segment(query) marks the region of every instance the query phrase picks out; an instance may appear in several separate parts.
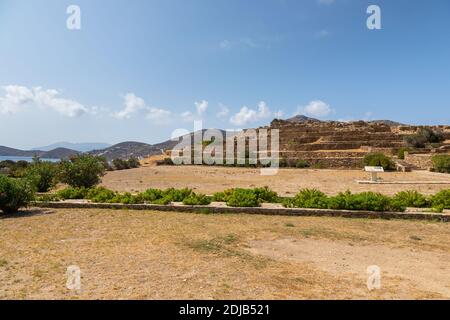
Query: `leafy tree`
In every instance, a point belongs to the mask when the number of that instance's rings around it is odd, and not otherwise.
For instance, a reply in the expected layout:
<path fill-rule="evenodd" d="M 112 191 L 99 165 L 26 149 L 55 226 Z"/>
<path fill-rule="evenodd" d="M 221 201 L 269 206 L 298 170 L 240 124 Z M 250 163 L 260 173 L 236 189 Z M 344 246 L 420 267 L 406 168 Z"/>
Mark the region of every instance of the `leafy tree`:
<path fill-rule="evenodd" d="M 370 153 L 364 156 L 363 162 L 364 166 L 379 166 L 383 167 L 384 170 L 391 170 L 395 169 L 395 166 L 393 162 L 390 158 L 385 155 L 381 153 Z"/>
<path fill-rule="evenodd" d="M 105 173 L 105 168 L 103 160 L 101 158 L 89 155 L 80 155 L 73 157 L 69 160 L 65 160 L 61 162 L 60 178 L 61 182 L 66 183 L 73 187 L 81 187 L 90 188 L 100 183 L 101 182 L 101 178 Z"/>
<path fill-rule="evenodd" d="M 38 192 L 47 192 L 56 185 L 57 179 L 58 169 L 56 164 L 48 162 L 44 162 L 38 159 L 33 159 L 33 164 L 29 165 L 25 172 L 25 176 L 30 179 L 34 183 L 36 187 Z"/>
<path fill-rule="evenodd" d="M 0 209 L 6 214 L 13 214 L 18 212 L 21 207 L 25 207 L 34 199 L 35 189 L 33 184 L 30 180 L 26 179 L 22 179 L 10 178 L 0 174 Z"/>

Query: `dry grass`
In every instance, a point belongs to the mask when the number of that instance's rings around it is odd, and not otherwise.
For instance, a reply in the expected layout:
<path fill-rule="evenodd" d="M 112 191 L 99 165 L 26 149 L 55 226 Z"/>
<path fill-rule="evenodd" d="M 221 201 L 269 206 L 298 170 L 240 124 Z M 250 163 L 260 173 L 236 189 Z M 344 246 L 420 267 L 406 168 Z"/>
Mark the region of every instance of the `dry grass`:
<path fill-rule="evenodd" d="M 432 194 L 444 189 L 449 189 L 450 185 L 417 185 L 413 183 L 400 185 L 357 185 L 356 180 L 369 180 L 369 174 L 359 170 L 342 170 L 280 169 L 277 175 L 268 177 L 260 175 L 260 170 L 256 169 L 197 166 L 153 166 L 121 171 L 108 172 L 103 181 L 103 185 L 111 189 L 118 191 L 136 192 L 145 190 L 149 188 L 167 188 L 171 187 L 180 188 L 188 187 L 205 194 L 210 194 L 230 188 L 237 187 L 247 188 L 268 186 L 282 195 L 292 195 L 302 188 L 316 188 L 328 194 L 332 195 L 349 190 L 354 192 L 375 191 L 390 195 L 400 191 L 414 189 L 425 194 Z M 450 181 L 450 176 L 418 171 L 409 173 L 393 172 L 380 174 L 380 178 L 386 181 Z"/>
<path fill-rule="evenodd" d="M 98 210 L 30 210 L 16 217 L 0 217 L 0 299 L 109 299 L 244 299 L 405 298 L 450 298 L 446 294 L 450 280 L 444 276 L 442 283 L 416 279 L 410 275 L 407 256 L 411 252 L 416 253 L 415 268 L 429 268 L 430 275 L 450 274 L 439 265 L 434 266 L 426 261 L 447 261 L 450 250 L 450 225 L 441 223 L 329 218 L 197 214 Z M 383 274 L 382 290 L 369 292 L 366 287 L 365 270 L 358 267 L 358 255 L 365 256 L 366 248 L 368 253 L 375 248 L 382 260 L 382 269 L 389 271 L 401 261 L 406 268 L 391 274 Z M 78 265 L 82 271 L 82 292 L 72 292 L 66 289 L 66 268 L 71 265 Z M 342 264 L 342 257 L 346 257 L 349 267 L 329 268 L 329 265 Z M 337 251 L 327 251 L 328 244 L 335 246 Z M 278 245 L 276 252 L 269 248 Z"/>

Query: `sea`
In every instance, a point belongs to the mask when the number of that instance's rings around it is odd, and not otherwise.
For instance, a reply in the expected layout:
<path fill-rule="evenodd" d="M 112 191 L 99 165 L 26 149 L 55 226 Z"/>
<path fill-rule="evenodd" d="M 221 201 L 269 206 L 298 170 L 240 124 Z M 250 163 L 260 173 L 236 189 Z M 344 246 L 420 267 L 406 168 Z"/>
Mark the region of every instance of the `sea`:
<path fill-rule="evenodd" d="M 9 160 L 16 162 L 21 161 L 23 161 L 32 162 L 33 158 L 34 157 L 24 157 L 6 156 L 0 156 L 0 161 Z M 40 158 L 41 161 L 50 162 L 59 162 L 60 160 L 60 159 L 42 158 Z"/>

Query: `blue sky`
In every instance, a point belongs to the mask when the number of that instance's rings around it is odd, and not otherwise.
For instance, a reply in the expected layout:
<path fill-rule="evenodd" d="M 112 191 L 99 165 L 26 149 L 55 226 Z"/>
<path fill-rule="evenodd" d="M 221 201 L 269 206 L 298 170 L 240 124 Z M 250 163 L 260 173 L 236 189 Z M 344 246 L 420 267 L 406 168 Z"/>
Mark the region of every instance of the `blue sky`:
<path fill-rule="evenodd" d="M 193 119 L 203 119 L 204 127 L 241 128 L 265 125 L 275 117 L 289 117 L 296 113 L 304 113 L 324 119 L 345 120 L 368 119 L 388 119 L 417 124 L 450 124 L 450 2 L 446 0 L 424 1 L 392 0 L 386 1 L 342 0 L 147 0 L 118 1 L 84 0 L 0 0 L 0 145 L 27 148 L 63 141 L 79 142 L 94 141 L 114 143 L 131 140 L 153 143 L 168 139 L 175 128 L 193 129 Z M 379 5 L 382 13 L 382 30 L 370 30 L 366 27 L 367 7 L 371 4 Z M 81 7 L 81 30 L 68 30 L 66 9 L 71 3 Z"/>

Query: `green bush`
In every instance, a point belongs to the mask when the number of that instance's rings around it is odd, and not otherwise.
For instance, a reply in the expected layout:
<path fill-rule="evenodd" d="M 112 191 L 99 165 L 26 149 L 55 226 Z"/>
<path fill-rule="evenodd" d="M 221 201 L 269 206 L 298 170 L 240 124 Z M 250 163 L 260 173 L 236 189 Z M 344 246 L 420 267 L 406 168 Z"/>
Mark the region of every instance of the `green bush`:
<path fill-rule="evenodd" d="M 446 189 L 448 190 L 443 190 L 432 196 L 430 200 L 431 200 L 432 207 L 435 208 L 450 209 L 450 189 Z"/>
<path fill-rule="evenodd" d="M 306 168 L 310 167 L 309 163 L 307 161 L 303 160 L 298 160 L 296 163 L 296 168 Z"/>
<path fill-rule="evenodd" d="M 227 202 L 233 193 L 234 189 L 226 189 L 228 190 L 223 190 L 225 191 L 215 193 L 212 198 L 212 201 L 217 202 Z"/>
<path fill-rule="evenodd" d="M 170 198 L 172 202 L 181 202 L 186 198 L 192 194 L 192 190 L 187 188 L 181 189 L 177 189 L 171 188 L 164 191 L 164 195 Z"/>
<path fill-rule="evenodd" d="M 13 214 L 18 212 L 21 207 L 26 207 L 34 198 L 35 192 L 35 188 L 33 184 L 30 180 L 26 179 L 22 179 L 10 178 L 0 174 L 0 209 L 6 214 Z"/>
<path fill-rule="evenodd" d="M 61 198 L 57 195 L 59 194 L 42 194 L 44 195 L 40 195 L 36 196 L 36 201 L 45 202 L 56 202 L 61 200 Z"/>
<path fill-rule="evenodd" d="M 107 189 L 103 187 L 99 187 L 97 188 L 93 188 L 89 189 L 87 193 L 85 198 L 88 199 L 93 202 L 98 203 L 108 203 L 114 199 L 116 197 L 117 193 L 111 190 Z"/>
<path fill-rule="evenodd" d="M 209 205 L 211 202 L 211 198 L 207 196 L 202 194 L 197 194 L 193 193 L 183 200 L 183 204 L 186 205 Z"/>
<path fill-rule="evenodd" d="M 426 197 L 420 193 L 414 190 L 410 190 L 406 191 L 403 191 L 398 193 L 392 198 L 393 204 L 394 204 L 400 207 L 407 207 L 424 208 L 429 206 L 430 204 Z"/>
<path fill-rule="evenodd" d="M 112 164 L 115 170 L 122 170 L 129 169 L 129 166 L 127 161 L 122 159 L 114 159 L 112 162 Z"/>
<path fill-rule="evenodd" d="M 437 155 L 433 157 L 432 156 L 433 171 L 443 173 L 450 173 L 450 155 Z"/>
<path fill-rule="evenodd" d="M 2 173 L 11 177 L 17 178 L 21 178 L 24 177 L 26 169 L 29 165 L 30 164 L 26 161 L 22 161 L 22 160 L 15 162 L 11 160 L 2 160 L 4 161 L 0 161 L 0 173 Z"/>
<path fill-rule="evenodd" d="M 381 153 L 370 153 L 366 155 L 365 154 L 363 161 L 364 166 L 378 166 L 383 167 L 384 170 L 391 170 L 395 169 L 395 165 L 391 159 L 385 155 Z"/>
<path fill-rule="evenodd" d="M 257 193 L 253 190 L 249 189 L 244 189 L 236 188 L 235 190 L 234 188 L 232 194 L 228 197 L 227 204 L 228 206 L 235 207 L 259 207 L 261 203 L 261 201 L 258 197 Z"/>
<path fill-rule="evenodd" d="M 39 160 L 35 160 L 34 162 L 25 169 L 25 176 L 32 181 L 35 185 L 38 192 L 47 192 L 51 189 L 56 185 L 57 181 L 58 168 L 56 164 L 48 162 L 43 162 Z"/>
<path fill-rule="evenodd" d="M 82 187 L 89 188 L 93 187 L 101 182 L 101 178 L 105 173 L 105 167 L 102 158 L 96 157 L 89 155 L 80 155 L 67 160 L 61 162 L 61 169 L 60 178 L 61 182 L 66 183 L 73 187 Z"/>
<path fill-rule="evenodd" d="M 185 198 L 189 197 L 192 193 L 192 190 L 187 188 L 181 189 L 177 189 L 171 188 L 165 190 L 153 189 L 149 189 L 144 192 L 140 193 L 137 197 L 142 202 L 149 202 L 155 204 L 166 204 L 172 202 L 183 202 Z"/>
<path fill-rule="evenodd" d="M 271 190 L 266 186 L 265 187 L 259 188 L 254 188 L 253 191 L 256 195 L 260 202 L 275 203 L 277 203 L 279 199 L 277 193 Z"/>
<path fill-rule="evenodd" d="M 114 159 L 112 163 L 115 170 L 124 170 L 128 169 L 137 168 L 140 166 L 140 163 L 138 159 L 133 157 L 127 160 L 121 159 Z"/>
<path fill-rule="evenodd" d="M 404 139 L 407 145 L 412 147 L 419 148 L 424 148 L 428 144 L 439 144 L 445 140 L 444 134 L 441 130 L 437 129 L 426 128 L 422 128 L 417 131 L 417 133 L 413 135 L 407 136 Z"/>
<path fill-rule="evenodd" d="M 305 208 L 309 208 L 326 209 L 328 206 L 328 197 L 324 193 L 319 191 L 315 189 L 302 189 L 294 198 L 290 199 L 285 199 L 282 204 L 286 207 Z"/>
<path fill-rule="evenodd" d="M 139 197 L 128 192 L 121 194 L 117 194 L 112 198 L 107 202 L 109 203 L 128 204 L 137 204 L 141 203 Z"/>
<path fill-rule="evenodd" d="M 157 161 L 156 164 L 159 166 L 171 166 L 175 165 L 175 164 L 172 159 L 172 158 L 167 157 L 169 158 L 165 158 L 162 160 Z"/>
<path fill-rule="evenodd" d="M 393 203 L 390 197 L 383 195 L 379 193 L 369 192 L 365 192 L 357 194 L 353 194 L 349 191 L 341 193 L 336 196 L 329 198 L 328 204 L 328 208 L 332 209 L 345 210 L 351 210 L 374 211 L 382 212 L 397 211 L 403 212 L 405 208 L 397 203 Z"/>
<path fill-rule="evenodd" d="M 82 187 L 68 187 L 64 189 L 57 192 L 57 196 L 62 199 L 65 200 L 75 200 L 84 199 L 86 198 L 89 191 L 89 189 Z"/>
<path fill-rule="evenodd" d="M 136 168 L 140 167 L 140 163 L 138 159 L 133 157 L 132 157 L 130 158 L 129 158 L 127 162 L 128 162 L 129 169 L 130 168 Z"/>
<path fill-rule="evenodd" d="M 411 149 L 407 147 L 403 147 L 398 150 L 397 155 L 399 159 L 404 160 L 405 158 L 405 152 L 410 152 L 411 150 Z"/>
<path fill-rule="evenodd" d="M 162 190 L 158 189 L 149 189 L 143 192 L 138 195 L 140 199 L 144 202 L 151 202 L 155 201 L 164 197 L 164 194 Z"/>
<path fill-rule="evenodd" d="M 279 200 L 278 194 L 270 189 L 266 186 L 261 188 L 247 189 L 240 188 L 230 189 L 220 192 L 215 193 L 212 198 L 212 201 L 219 202 L 228 202 L 235 193 L 241 193 L 245 190 L 246 193 L 253 193 L 254 196 L 259 204 L 263 202 L 273 203 L 277 203 Z M 240 196 L 234 197 L 235 199 L 241 197 Z"/>

